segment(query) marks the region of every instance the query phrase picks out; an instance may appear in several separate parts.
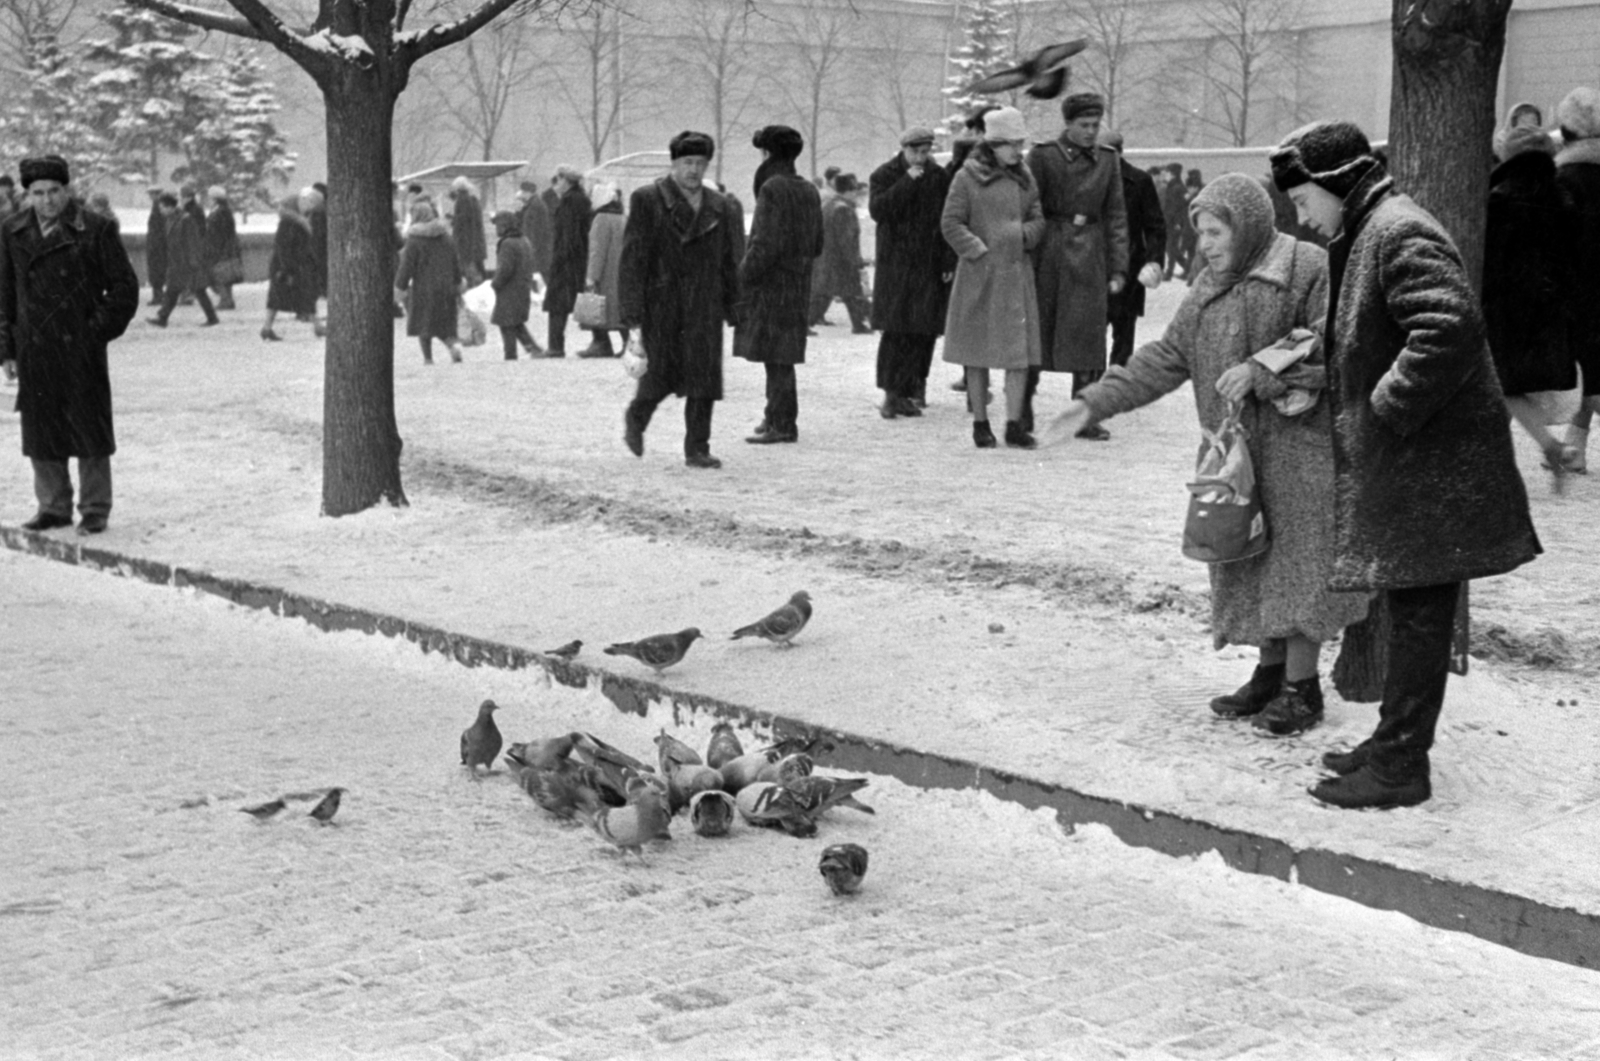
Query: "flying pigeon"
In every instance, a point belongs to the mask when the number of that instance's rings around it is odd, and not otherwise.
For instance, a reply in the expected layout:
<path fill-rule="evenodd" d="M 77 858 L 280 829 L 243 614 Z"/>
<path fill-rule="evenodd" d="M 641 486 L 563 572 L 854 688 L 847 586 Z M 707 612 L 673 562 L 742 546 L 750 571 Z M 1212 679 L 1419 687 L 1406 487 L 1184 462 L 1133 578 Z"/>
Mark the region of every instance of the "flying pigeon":
<path fill-rule="evenodd" d="M 500 753 L 503 741 L 502 736 L 492 717 L 493 713 L 498 707 L 493 700 L 485 700 L 480 706 L 476 720 L 462 733 L 460 743 L 461 763 L 470 767 L 475 775 L 478 764 L 491 769 L 494 760 Z"/>
<path fill-rule="evenodd" d="M 789 646 L 793 639 L 807 624 L 812 614 L 811 598 L 805 590 L 793 594 L 789 601 L 759 621 L 736 630 L 732 635 L 733 641 L 748 636 L 758 636 L 781 646 Z"/>
<path fill-rule="evenodd" d="M 867 778 L 839 778 L 810 774 L 781 782 L 796 798 L 800 806 L 812 817 L 818 816 L 835 806 L 847 806 L 869 814 L 876 814 L 873 808 L 855 799 L 853 794 L 870 784 Z"/>
<path fill-rule="evenodd" d="M 714 768 L 719 768 L 730 761 L 745 754 L 731 723 L 722 720 L 713 726 L 705 757 L 706 764 Z"/>
<path fill-rule="evenodd" d="M 722 790 L 710 790 L 697 793 L 689 800 L 689 817 L 695 832 L 703 837 L 720 837 L 728 834 L 736 806 L 734 797 Z"/>
<path fill-rule="evenodd" d="M 791 836 L 804 837 L 815 835 L 817 828 L 815 821 L 805 812 L 794 795 L 781 786 L 766 782 L 758 782 L 743 787 L 736 798 L 736 805 L 742 817 L 752 825 L 781 828 Z"/>
<path fill-rule="evenodd" d="M 1089 43 L 1087 37 L 1045 46 L 1020 65 L 991 74 L 970 86 L 968 92 L 973 95 L 993 95 L 1011 91 L 1026 85 L 1026 94 L 1038 99 L 1053 99 L 1060 95 L 1066 86 L 1070 72 L 1067 61 L 1085 49 Z"/>
<path fill-rule="evenodd" d="M 669 825 L 670 818 L 664 797 L 652 786 L 640 778 L 635 778 L 630 784 L 628 805 L 618 808 L 604 806 L 588 808 L 586 817 L 592 829 L 604 839 L 625 852 L 630 850 L 642 858 L 642 844 L 657 839 L 671 840 Z"/>
<path fill-rule="evenodd" d="M 281 798 L 251 807 L 240 808 L 242 812 L 249 814 L 258 820 L 265 821 L 285 809 L 285 801 Z"/>
<path fill-rule="evenodd" d="M 672 634 L 659 634 L 636 641 L 609 645 L 603 650 L 606 655 L 630 656 L 650 667 L 659 675 L 668 667 L 682 660 L 690 645 L 703 634 L 697 629 L 692 627 Z"/>
<path fill-rule="evenodd" d="M 345 790 L 339 787 L 333 787 L 326 794 L 309 813 L 310 817 L 323 824 L 329 823 L 340 808 L 341 797 Z"/>
<path fill-rule="evenodd" d="M 856 893 L 868 867 L 868 852 L 861 846 L 851 843 L 830 845 L 823 851 L 819 864 L 819 870 L 834 894 L 839 896 Z"/>
<path fill-rule="evenodd" d="M 547 650 L 544 655 L 555 657 L 565 660 L 571 660 L 577 656 L 583 644 L 582 640 L 574 640 L 557 648 Z"/>

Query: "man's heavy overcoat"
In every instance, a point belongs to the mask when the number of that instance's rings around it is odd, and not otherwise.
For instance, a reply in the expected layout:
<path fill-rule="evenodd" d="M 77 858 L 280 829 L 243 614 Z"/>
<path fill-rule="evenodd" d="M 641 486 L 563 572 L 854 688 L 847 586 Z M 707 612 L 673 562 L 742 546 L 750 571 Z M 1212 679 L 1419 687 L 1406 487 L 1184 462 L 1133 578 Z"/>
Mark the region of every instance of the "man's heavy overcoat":
<path fill-rule="evenodd" d="M 794 172 L 793 163 L 765 166 L 769 171 L 761 183 L 748 242 L 739 269 L 740 301 L 734 347 L 734 355 L 755 362 L 782 365 L 804 364 L 813 261 L 823 252 L 823 223 L 819 192 L 809 181 Z"/>
<path fill-rule="evenodd" d="M 873 291 L 872 323 L 881 332 L 933 335 L 943 334 L 949 291 L 945 276 L 954 272 L 956 256 L 941 234 L 941 216 L 950 181 L 948 172 L 929 161 L 920 178 L 911 178 L 904 156 L 899 154 L 873 172 L 869 180 L 869 214 L 876 223 L 876 246 Z"/>

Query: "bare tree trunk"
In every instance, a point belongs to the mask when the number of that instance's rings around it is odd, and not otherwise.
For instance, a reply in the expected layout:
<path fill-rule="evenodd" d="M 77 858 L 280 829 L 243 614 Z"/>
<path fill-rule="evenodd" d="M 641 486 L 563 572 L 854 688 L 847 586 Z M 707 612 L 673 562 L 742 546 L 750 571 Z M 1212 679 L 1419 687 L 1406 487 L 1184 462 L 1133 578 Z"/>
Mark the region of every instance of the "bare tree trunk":
<path fill-rule="evenodd" d="M 346 83 L 326 92 L 329 187 L 337 190 L 329 202 L 329 312 L 325 362 L 322 514 L 336 516 L 360 512 L 382 501 L 395 505 L 407 504 L 398 469 L 401 445 L 394 409 L 392 288 L 395 269 L 390 193 L 393 93 L 376 70 L 365 71 L 350 67 L 336 75 Z"/>

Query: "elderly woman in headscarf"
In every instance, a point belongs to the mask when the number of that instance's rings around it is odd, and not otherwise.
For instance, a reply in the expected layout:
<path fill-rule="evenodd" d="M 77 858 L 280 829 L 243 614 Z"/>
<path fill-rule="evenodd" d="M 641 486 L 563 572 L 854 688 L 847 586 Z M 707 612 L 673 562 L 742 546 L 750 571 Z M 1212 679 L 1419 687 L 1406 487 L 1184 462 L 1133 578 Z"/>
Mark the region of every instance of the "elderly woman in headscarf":
<path fill-rule="evenodd" d="M 477 192 L 471 181 L 463 175 L 453 179 L 448 195 L 452 203 L 451 232 L 459 260 L 471 286 L 482 282 L 487 254 L 482 206 L 479 202 Z"/>
<path fill-rule="evenodd" d="M 412 223 L 405 239 L 394 284 L 397 297 L 407 305 L 407 335 L 418 338 L 425 364 L 432 364 L 432 339 L 439 338 L 447 344 L 453 362 L 462 362 L 462 355 L 457 331 L 458 313 L 457 301 L 465 286 L 465 276 L 448 225 L 436 216 L 431 200 L 418 199 L 411 206 Z"/>
<path fill-rule="evenodd" d="M 1321 644 L 1366 615 L 1369 595 L 1327 591 L 1335 557 L 1334 474 L 1330 412 L 1320 396 L 1327 375 L 1319 353 L 1290 366 L 1273 346 L 1292 334 L 1301 346 L 1324 326 L 1328 288 L 1327 252 L 1276 231 L 1271 199 L 1257 179 L 1230 173 L 1207 184 L 1190 206 L 1202 268 L 1162 338 L 1136 351 L 1125 367 L 1113 367 L 1070 405 L 1052 432 L 1069 438 L 1085 426 L 1150 403 L 1192 380 L 1200 427 L 1215 432 L 1234 408 L 1243 426 L 1272 541 L 1266 553 L 1210 568 L 1214 644 L 1259 645 L 1260 659 L 1249 682 L 1235 692 L 1212 699 L 1212 711 L 1225 718 L 1251 717 L 1257 729 L 1279 737 L 1308 730 L 1324 717 L 1318 665 Z"/>
<path fill-rule="evenodd" d="M 593 189 L 592 200 L 594 211 L 589 232 L 587 269 L 585 287 L 587 291 L 599 293 L 605 300 L 605 320 L 602 328 L 590 329 L 593 340 L 589 347 L 579 353 L 578 357 L 614 357 L 627 342 L 629 333 L 621 324 L 619 284 L 623 234 L 625 226 L 620 187 L 613 183 L 599 183 Z M 621 347 L 613 348 L 609 333 L 614 330 L 619 333 Z"/>
<path fill-rule="evenodd" d="M 490 323 L 501 331 L 505 360 L 518 360 L 518 343 L 532 356 L 536 345 L 526 325 L 531 309 L 531 286 L 534 254 L 531 244 L 522 234 L 520 214 L 502 209 L 493 216 L 492 221 L 497 231 L 496 270 L 490 281 L 495 297 Z"/>

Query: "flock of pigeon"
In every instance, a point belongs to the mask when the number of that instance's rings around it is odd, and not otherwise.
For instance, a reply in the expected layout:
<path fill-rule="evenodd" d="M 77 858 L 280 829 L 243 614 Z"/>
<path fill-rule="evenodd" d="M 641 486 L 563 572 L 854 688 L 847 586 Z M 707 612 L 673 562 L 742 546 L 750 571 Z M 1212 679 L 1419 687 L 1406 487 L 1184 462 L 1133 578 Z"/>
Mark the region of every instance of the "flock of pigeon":
<path fill-rule="evenodd" d="M 663 729 L 655 739 L 658 760 L 653 767 L 590 734 L 581 731 L 505 746 L 504 761 L 515 773 L 520 787 L 543 809 L 560 820 L 582 820 L 611 845 L 643 857 L 642 845 L 654 840 L 670 840 L 672 819 L 684 812 L 696 834 L 710 838 L 728 835 L 736 815 L 751 826 L 778 829 L 797 837 L 815 836 L 819 818 L 834 807 L 848 807 L 872 815 L 873 809 L 855 798 L 868 779 L 830 777 L 815 773 L 812 752 L 830 747 L 817 738 L 785 740 L 747 754 L 729 722 L 715 724 L 704 756 Z M 499 706 L 486 699 L 473 723 L 461 735 L 461 763 L 474 771 L 490 768 L 505 744 L 493 716 Z M 837 844 L 823 850 L 819 870 L 836 896 L 856 892 L 867 869 L 868 853 L 857 844 Z"/>

